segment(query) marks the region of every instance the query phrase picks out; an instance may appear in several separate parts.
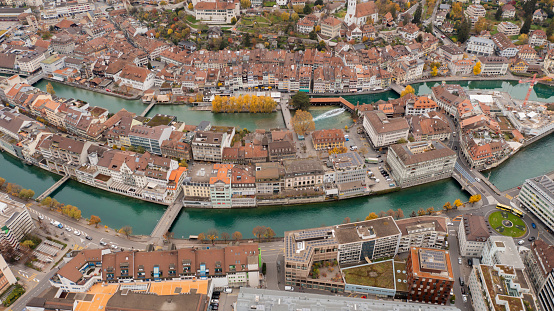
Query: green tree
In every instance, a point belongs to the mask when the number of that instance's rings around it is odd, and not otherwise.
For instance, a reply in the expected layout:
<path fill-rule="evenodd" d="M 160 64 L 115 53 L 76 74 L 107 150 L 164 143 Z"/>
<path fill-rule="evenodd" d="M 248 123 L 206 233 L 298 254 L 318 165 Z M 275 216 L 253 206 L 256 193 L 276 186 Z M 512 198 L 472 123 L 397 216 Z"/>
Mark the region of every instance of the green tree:
<path fill-rule="evenodd" d="M 95 224 L 95 228 L 98 228 L 98 224 L 101 222 L 101 218 L 97 216 L 93 215 L 92 214 L 89 220 L 89 225 Z"/>
<path fill-rule="evenodd" d="M 496 12 L 495 13 L 495 18 L 498 22 L 499 21 L 502 19 L 502 6 L 498 6 L 498 8 Z"/>
<path fill-rule="evenodd" d="M 550 38 L 554 33 L 554 18 L 551 23 L 549 25 L 545 32 L 546 32 L 547 38 Z"/>
<path fill-rule="evenodd" d="M 306 93 L 298 91 L 296 94 L 291 97 L 291 103 L 290 101 L 291 106 L 295 109 L 307 111 L 310 109 L 310 99 Z"/>
<path fill-rule="evenodd" d="M 527 34 L 529 33 L 532 22 L 532 15 L 527 15 L 523 24 L 520 30 L 520 33 L 523 34 Z"/>
<path fill-rule="evenodd" d="M 249 33 L 245 33 L 243 36 L 242 45 L 245 47 L 250 47 L 251 45 L 251 39 Z"/>
<path fill-rule="evenodd" d="M 324 49 L 326 45 L 324 40 L 320 40 L 317 47 L 319 51 L 323 50 Z"/>
<path fill-rule="evenodd" d="M 309 39 L 312 40 L 317 40 L 317 32 L 316 34 L 315 30 L 312 30 L 309 34 Z"/>
<path fill-rule="evenodd" d="M 306 15 L 311 14 L 312 10 L 313 9 L 309 8 L 311 7 L 306 4 L 303 9 L 303 13 Z"/>
<path fill-rule="evenodd" d="M 433 23 L 431 22 L 426 26 L 425 31 L 425 32 L 429 33 L 433 33 Z"/>
<path fill-rule="evenodd" d="M 118 232 L 121 234 L 124 234 L 128 239 L 131 234 L 132 236 L 132 227 L 127 225 L 127 226 L 122 227 Z"/>
<path fill-rule="evenodd" d="M 422 10 L 422 6 L 423 5 L 419 4 L 414 14 L 412 21 L 412 23 L 416 24 L 420 24 L 421 22 Z"/>
<path fill-rule="evenodd" d="M 237 21 L 236 17 L 233 16 L 231 20 L 231 24 L 235 25 Z"/>
<path fill-rule="evenodd" d="M 470 35 L 471 25 L 471 23 L 467 18 L 463 17 L 462 20 L 458 29 L 458 41 L 462 43 L 468 40 Z"/>
<path fill-rule="evenodd" d="M 397 144 L 403 144 L 409 142 L 404 138 L 400 138 L 399 140 L 398 138 Z"/>
<path fill-rule="evenodd" d="M 315 6 L 319 5 L 323 5 L 323 3 L 324 5 L 323 0 L 316 0 L 314 3 L 314 5 L 317 5 Z"/>

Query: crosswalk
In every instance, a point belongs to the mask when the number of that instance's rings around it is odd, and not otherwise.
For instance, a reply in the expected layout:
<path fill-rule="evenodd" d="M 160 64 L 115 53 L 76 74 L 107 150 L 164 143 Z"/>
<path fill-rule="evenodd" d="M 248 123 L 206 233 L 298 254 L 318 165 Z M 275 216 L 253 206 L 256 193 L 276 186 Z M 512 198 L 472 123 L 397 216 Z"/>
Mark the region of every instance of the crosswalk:
<path fill-rule="evenodd" d="M 18 270 L 17 273 L 22 277 L 28 280 L 28 281 L 37 283 L 40 281 L 36 278 L 37 274 L 37 273 L 30 274 L 27 272 L 22 270 Z"/>

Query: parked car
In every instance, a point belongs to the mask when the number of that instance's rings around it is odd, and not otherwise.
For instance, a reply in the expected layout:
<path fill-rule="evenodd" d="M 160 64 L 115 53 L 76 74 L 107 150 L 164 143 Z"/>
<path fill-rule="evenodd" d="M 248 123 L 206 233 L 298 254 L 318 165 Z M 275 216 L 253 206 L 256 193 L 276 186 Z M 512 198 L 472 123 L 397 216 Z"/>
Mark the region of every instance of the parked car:
<path fill-rule="evenodd" d="M 40 220 L 44 220 L 44 216 L 40 215 L 38 217 Z"/>
<path fill-rule="evenodd" d="M 518 243 L 518 245 L 523 245 L 524 243 L 524 241 L 523 240 L 519 240 Z"/>
<path fill-rule="evenodd" d="M 92 237 L 91 237 L 87 235 L 86 238 L 88 240 L 92 240 Z"/>
<path fill-rule="evenodd" d="M 463 302 L 467 302 L 467 295 L 463 295 L 462 298 L 463 296 Z"/>
<path fill-rule="evenodd" d="M 72 231 L 71 228 L 67 227 L 66 226 L 66 231 L 71 232 Z"/>
<path fill-rule="evenodd" d="M 465 284 L 465 283 L 462 277 L 459 277 L 459 281 L 461 286 L 464 286 Z"/>
<path fill-rule="evenodd" d="M 533 241 L 536 239 L 534 236 L 532 236 L 527 239 L 532 242 Z"/>
<path fill-rule="evenodd" d="M 103 241 L 98 242 L 101 244 L 99 245 L 106 246 L 107 244 L 107 243 Z"/>
<path fill-rule="evenodd" d="M 537 224 L 533 223 L 531 225 L 533 229 L 536 229 L 536 225 Z"/>
<path fill-rule="evenodd" d="M 112 247 L 112 248 L 117 250 L 118 248 L 118 246 L 114 244 L 110 246 Z"/>
<path fill-rule="evenodd" d="M 469 259 L 468 259 L 467 263 L 469 264 L 467 265 L 471 267 L 473 264 L 473 262 L 471 258 Z"/>
<path fill-rule="evenodd" d="M 74 233 L 76 236 L 80 236 L 81 234 L 79 231 L 75 230 Z"/>
<path fill-rule="evenodd" d="M 294 291 L 294 287 L 290 286 L 285 286 L 285 291 Z"/>
<path fill-rule="evenodd" d="M 461 266 L 462 262 L 462 258 L 460 256 L 458 259 L 458 262 Z"/>

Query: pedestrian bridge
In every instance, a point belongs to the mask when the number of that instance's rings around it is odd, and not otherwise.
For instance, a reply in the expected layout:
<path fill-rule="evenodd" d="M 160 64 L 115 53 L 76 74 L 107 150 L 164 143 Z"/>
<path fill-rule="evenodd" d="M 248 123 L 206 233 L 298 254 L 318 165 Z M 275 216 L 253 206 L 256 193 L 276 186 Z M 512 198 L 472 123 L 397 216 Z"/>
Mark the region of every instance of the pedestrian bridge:
<path fill-rule="evenodd" d="M 70 177 L 70 175 L 66 174 L 63 178 L 59 180 L 53 185 L 49 188 L 43 193 L 39 196 L 38 196 L 36 200 L 40 202 L 41 201 L 45 198 L 47 197 L 58 188 L 67 181 Z"/>

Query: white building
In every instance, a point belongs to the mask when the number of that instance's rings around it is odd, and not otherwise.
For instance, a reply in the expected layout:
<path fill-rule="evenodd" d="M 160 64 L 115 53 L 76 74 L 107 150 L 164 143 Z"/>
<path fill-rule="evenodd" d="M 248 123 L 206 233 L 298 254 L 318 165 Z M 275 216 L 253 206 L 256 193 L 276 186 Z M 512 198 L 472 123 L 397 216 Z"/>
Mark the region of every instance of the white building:
<path fill-rule="evenodd" d="M 468 215 L 463 215 L 458 232 L 458 238 L 460 250 L 460 255 L 466 257 L 479 257 L 484 247 L 487 240 L 490 236 L 490 229 L 488 224 L 485 220 L 483 216 L 479 216 L 470 214 Z"/>
<path fill-rule="evenodd" d="M 6 289 L 7 289 L 9 285 L 14 285 L 17 281 L 17 279 L 4 259 L 2 255 L 0 255 L 0 290 L 2 293 Z"/>
<path fill-rule="evenodd" d="M 402 234 L 398 251 L 400 253 L 409 251 L 411 247 L 435 248 L 442 249 L 448 247 L 446 239 L 448 234 L 447 221 L 447 217 L 437 216 L 419 216 L 396 220 L 396 223 Z"/>
<path fill-rule="evenodd" d="M 474 37 L 472 36 L 467 42 L 466 51 L 469 53 L 475 54 L 481 56 L 489 56 L 494 54 L 494 50 L 495 46 L 494 42 L 490 39 L 478 37 Z"/>
<path fill-rule="evenodd" d="M 195 16 L 197 20 L 207 21 L 217 23 L 230 23 L 233 17 L 237 18 L 240 13 L 240 3 L 237 1 L 233 2 L 217 1 L 201 1 L 194 6 Z"/>
<path fill-rule="evenodd" d="M 399 186 L 403 187 L 409 187 L 451 177 L 453 172 L 457 157 L 455 152 L 439 141 L 422 141 L 403 144 L 398 144 L 390 146 L 387 158 L 387 163 L 391 168 L 393 177 Z"/>
<path fill-rule="evenodd" d="M 543 311 L 554 311 L 554 269 L 548 275 L 544 284 L 538 293 L 537 297 L 541 306 Z"/>
<path fill-rule="evenodd" d="M 146 91 L 154 86 L 155 74 L 146 68 L 139 67 L 132 65 L 126 65 L 122 70 L 113 76 L 114 80 L 121 86 L 128 86 L 142 91 Z"/>
<path fill-rule="evenodd" d="M 53 72 L 59 69 L 61 69 L 65 67 L 65 56 L 55 55 L 53 55 L 41 61 L 41 64 L 42 70 L 45 74 L 49 75 L 53 74 Z"/>
<path fill-rule="evenodd" d="M 478 62 L 481 62 L 481 76 L 489 76 L 493 75 L 495 76 L 502 75 L 506 75 L 509 65 L 508 59 L 504 57 L 494 56 L 487 57 L 480 57 Z"/>
<path fill-rule="evenodd" d="M 364 113 L 364 119 L 363 123 L 364 129 L 372 142 L 373 146 L 377 148 L 397 143 L 401 139 L 408 139 L 409 128 L 410 128 L 405 118 L 389 118 L 381 111 L 370 111 Z"/>
<path fill-rule="evenodd" d="M 8 195 L 2 193 L 0 196 L 0 226 L 2 229 L 0 233 L 0 244 L 8 244 L 15 248 L 19 247 L 19 241 L 27 234 L 31 232 L 36 228 L 32 220 L 27 208 L 24 204 L 11 200 Z"/>
<path fill-rule="evenodd" d="M 554 230 L 554 182 L 548 176 L 544 175 L 535 178 L 527 179 L 523 185 L 519 195 L 519 201 L 521 202 L 521 206 L 526 208 L 551 230 Z"/>
<path fill-rule="evenodd" d="M 490 236 L 484 246 L 481 255 L 481 263 L 487 265 L 504 265 L 511 266 L 514 268 L 523 270 L 525 267 L 521 258 L 518 254 L 518 250 L 513 238 L 502 236 Z"/>
<path fill-rule="evenodd" d="M 361 1 L 359 4 L 357 0 L 348 0 L 348 6 L 346 15 L 344 18 L 344 22 L 349 26 L 355 24 L 359 26 L 364 26 L 370 18 L 375 24 L 378 20 L 378 11 L 373 1 Z"/>
<path fill-rule="evenodd" d="M 508 36 L 512 36 L 517 35 L 520 33 L 520 27 L 511 22 L 501 22 L 497 27 L 498 32 L 502 33 Z"/>

